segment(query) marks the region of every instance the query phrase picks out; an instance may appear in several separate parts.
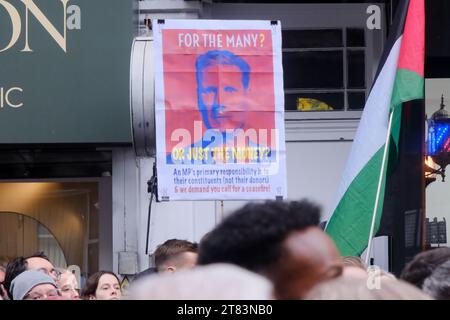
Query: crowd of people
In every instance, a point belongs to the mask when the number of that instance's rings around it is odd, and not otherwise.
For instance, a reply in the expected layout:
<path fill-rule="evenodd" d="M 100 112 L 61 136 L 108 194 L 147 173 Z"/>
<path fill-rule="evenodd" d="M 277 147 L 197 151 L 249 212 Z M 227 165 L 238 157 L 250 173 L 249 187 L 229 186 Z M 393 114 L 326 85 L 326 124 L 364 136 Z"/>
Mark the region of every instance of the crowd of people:
<path fill-rule="evenodd" d="M 375 266 L 366 266 L 359 257 L 341 257 L 331 238 L 319 227 L 320 217 L 320 207 L 306 200 L 289 202 L 273 201 L 262 203 L 249 203 L 230 215 L 203 237 L 198 244 L 185 240 L 171 239 L 158 246 L 154 254 L 155 266 L 136 275 L 127 290 L 123 291 L 119 277 L 111 271 L 99 271 L 89 277 L 81 290 L 75 275 L 69 270 L 55 268 L 51 261 L 41 253 L 26 257 L 18 257 L 0 268 L 0 300 L 80 300 L 146 299 L 197 300 L 261 300 L 284 299 L 331 300 L 382 300 L 386 299 L 407 300 L 450 299 L 450 248 L 439 248 L 422 252 L 412 259 L 405 267 L 399 278 Z"/>

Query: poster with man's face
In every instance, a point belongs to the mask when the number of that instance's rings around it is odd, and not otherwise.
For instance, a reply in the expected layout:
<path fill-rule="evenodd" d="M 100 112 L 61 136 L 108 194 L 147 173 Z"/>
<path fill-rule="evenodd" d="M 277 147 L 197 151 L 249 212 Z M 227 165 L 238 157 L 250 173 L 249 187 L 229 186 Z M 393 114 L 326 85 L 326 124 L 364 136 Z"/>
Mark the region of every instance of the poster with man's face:
<path fill-rule="evenodd" d="M 283 175 L 285 171 L 284 116 L 283 86 L 282 81 L 280 23 L 265 21 L 174 20 L 164 20 L 154 25 L 156 121 L 157 135 L 157 162 L 159 181 L 159 195 L 161 200 L 185 200 L 208 199 L 215 200 L 234 199 L 272 199 L 286 196 L 286 184 Z"/>

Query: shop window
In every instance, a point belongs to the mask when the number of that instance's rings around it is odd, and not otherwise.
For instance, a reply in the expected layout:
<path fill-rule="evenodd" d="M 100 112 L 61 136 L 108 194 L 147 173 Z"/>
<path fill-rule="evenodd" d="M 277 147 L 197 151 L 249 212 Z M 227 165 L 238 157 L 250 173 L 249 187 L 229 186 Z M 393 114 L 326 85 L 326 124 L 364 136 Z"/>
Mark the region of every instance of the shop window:
<path fill-rule="evenodd" d="M 66 181 L 58 182 L 0 182 L 0 263 L 8 262 L 18 256 L 26 256 L 38 252 L 43 252 L 56 267 L 66 268 L 71 265 L 79 266 L 83 277 L 98 271 L 99 249 L 99 182 L 95 181 L 72 182 Z"/>

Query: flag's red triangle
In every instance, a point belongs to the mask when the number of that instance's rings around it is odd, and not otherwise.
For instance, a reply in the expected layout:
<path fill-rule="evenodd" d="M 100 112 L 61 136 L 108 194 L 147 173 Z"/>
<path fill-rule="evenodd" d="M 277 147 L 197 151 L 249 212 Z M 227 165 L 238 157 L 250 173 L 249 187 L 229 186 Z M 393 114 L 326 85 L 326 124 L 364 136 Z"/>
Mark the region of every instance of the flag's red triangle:
<path fill-rule="evenodd" d="M 402 42 L 398 64 L 398 68 L 405 69 L 418 73 L 420 76 L 424 77 L 425 38 L 425 5 L 424 0 L 410 0 L 407 16 L 404 29 Z"/>

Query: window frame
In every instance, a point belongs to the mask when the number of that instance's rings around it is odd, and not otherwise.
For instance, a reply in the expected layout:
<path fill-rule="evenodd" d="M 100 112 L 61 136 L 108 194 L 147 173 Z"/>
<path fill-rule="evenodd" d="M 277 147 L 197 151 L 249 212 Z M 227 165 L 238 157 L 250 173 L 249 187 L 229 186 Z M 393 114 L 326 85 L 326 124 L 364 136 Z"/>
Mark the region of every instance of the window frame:
<path fill-rule="evenodd" d="M 331 29 L 344 29 L 343 47 L 344 61 L 347 61 L 346 29 L 353 28 L 363 28 L 365 32 L 365 79 L 366 86 L 365 93 L 367 98 L 375 76 L 384 45 L 386 28 L 385 5 L 381 3 L 368 3 L 352 4 L 348 3 L 336 4 L 274 4 L 214 3 L 206 10 L 207 14 L 201 18 L 225 19 L 281 20 L 282 30 Z M 361 117 L 362 111 L 350 110 L 322 111 L 310 111 L 306 112 L 285 110 L 285 117 L 286 121 L 312 119 L 357 119 Z M 369 15 L 366 11 L 371 4 L 380 7 L 381 17 L 381 29 L 369 30 L 366 25 Z M 344 81 L 347 81 L 347 63 L 343 64 L 344 72 Z M 347 94 L 344 94 L 344 103 L 347 107 Z M 350 50 L 361 48 L 352 46 Z M 322 92 L 331 92 L 323 88 Z M 350 89 L 343 88 L 345 93 Z"/>

